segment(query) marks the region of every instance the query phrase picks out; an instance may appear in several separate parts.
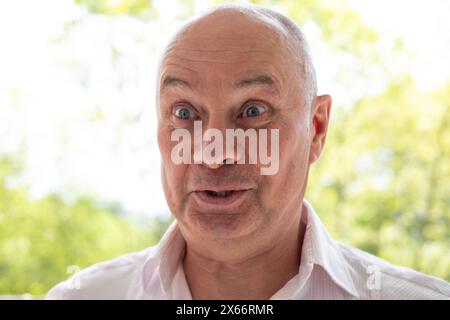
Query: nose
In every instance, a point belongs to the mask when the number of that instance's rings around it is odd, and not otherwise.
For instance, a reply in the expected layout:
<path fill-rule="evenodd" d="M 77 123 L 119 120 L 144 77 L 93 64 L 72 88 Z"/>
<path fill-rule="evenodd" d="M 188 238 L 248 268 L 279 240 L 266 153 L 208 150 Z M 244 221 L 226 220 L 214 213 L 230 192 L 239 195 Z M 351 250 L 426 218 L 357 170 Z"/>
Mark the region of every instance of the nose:
<path fill-rule="evenodd" d="M 234 127 L 227 122 L 222 115 L 221 117 L 216 117 L 217 120 L 211 118 L 203 129 L 205 130 L 201 135 L 201 141 L 194 141 L 197 147 L 194 147 L 194 158 L 201 159 L 200 164 L 211 169 L 217 169 L 225 165 L 233 165 L 238 163 L 242 154 L 234 142 L 234 138 L 231 134 L 232 139 L 227 139 L 227 131 L 233 131 Z"/>
<path fill-rule="evenodd" d="M 211 169 L 217 169 L 227 164 L 227 159 L 224 159 L 221 163 L 209 162 L 211 163 L 203 161 L 202 164 L 203 165 Z M 228 164 L 234 164 L 234 162 L 232 163 L 229 162 L 233 159 L 230 159 L 228 162 Z"/>
<path fill-rule="evenodd" d="M 201 160 L 200 164 L 211 169 L 217 169 L 225 165 L 233 165 L 238 164 L 242 153 L 237 150 L 238 146 L 237 146 L 226 138 L 226 130 L 211 129 L 207 129 L 203 137 L 201 144 L 202 148 L 194 148 L 194 152 L 200 153 L 202 154 L 196 154 L 196 158 Z M 228 141 L 230 145 L 226 145 Z M 211 136 L 214 138 L 209 139 Z"/>

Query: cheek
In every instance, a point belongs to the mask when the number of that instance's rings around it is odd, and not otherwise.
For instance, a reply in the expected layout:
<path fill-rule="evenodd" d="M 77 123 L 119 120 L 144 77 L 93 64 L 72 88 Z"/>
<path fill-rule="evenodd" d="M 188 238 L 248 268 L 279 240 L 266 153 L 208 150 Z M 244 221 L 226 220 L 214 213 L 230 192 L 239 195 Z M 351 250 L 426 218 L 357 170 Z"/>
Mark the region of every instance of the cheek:
<path fill-rule="evenodd" d="M 177 218 L 183 210 L 185 203 L 186 192 L 184 183 L 186 174 L 186 165 L 176 165 L 170 164 L 166 166 L 163 162 L 162 175 L 162 183 L 164 192 L 168 205 L 171 211 Z"/>
<path fill-rule="evenodd" d="M 162 164 L 165 169 L 169 175 L 173 171 L 177 171 L 180 166 L 174 164 L 171 158 L 172 149 L 177 145 L 178 141 L 171 141 L 171 136 L 174 128 L 170 126 L 164 126 L 159 128 L 158 129 L 158 135 L 157 133 L 158 144 L 161 156 Z"/>
<path fill-rule="evenodd" d="M 158 143 L 161 155 L 162 165 L 161 171 L 163 186 L 168 202 L 172 205 L 181 200 L 184 193 L 184 186 L 183 182 L 185 178 L 188 166 L 183 164 L 179 165 L 172 163 L 171 156 L 172 148 L 177 143 L 170 140 L 171 132 L 172 132 L 170 128 L 162 128 L 158 130 Z"/>
<path fill-rule="evenodd" d="M 306 127 L 302 127 L 288 123 L 286 123 L 280 128 L 279 155 L 279 162 L 280 164 L 278 173 L 272 176 L 264 176 L 264 182 L 265 186 L 264 191 L 268 195 L 271 202 L 287 202 L 291 198 L 293 193 L 296 194 L 301 190 L 307 176 L 309 151 L 308 144 L 308 134 Z M 276 197 L 273 196 L 276 193 Z"/>
<path fill-rule="evenodd" d="M 283 168 L 283 171 L 290 171 L 299 167 L 299 164 L 303 163 L 303 159 L 307 159 L 308 153 L 307 147 L 308 141 L 308 132 L 306 122 L 302 122 L 298 119 L 296 119 L 292 118 L 284 122 L 280 127 L 279 149 L 280 163 L 280 169 Z"/>
<path fill-rule="evenodd" d="M 305 138 L 296 137 L 298 138 L 291 138 L 292 141 L 286 146 L 284 159 L 281 161 L 281 165 L 283 168 L 283 173 L 286 184 L 286 189 L 293 189 L 295 193 L 300 190 L 303 186 L 305 182 L 309 168 L 309 149 L 308 144 Z"/>
<path fill-rule="evenodd" d="M 165 126 L 163 127 L 159 127 L 158 129 L 157 136 L 158 144 L 160 152 L 162 159 L 163 162 L 167 162 L 167 160 L 170 160 L 170 157 L 172 141 L 170 139 L 171 134 L 171 130 L 169 127 Z"/>

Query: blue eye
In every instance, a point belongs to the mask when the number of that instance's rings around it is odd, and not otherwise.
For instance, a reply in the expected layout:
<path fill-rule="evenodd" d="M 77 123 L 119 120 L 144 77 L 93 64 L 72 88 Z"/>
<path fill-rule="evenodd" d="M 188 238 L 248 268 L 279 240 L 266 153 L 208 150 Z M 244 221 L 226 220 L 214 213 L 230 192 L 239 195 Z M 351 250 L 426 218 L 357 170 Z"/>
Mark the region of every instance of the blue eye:
<path fill-rule="evenodd" d="M 264 113 L 266 111 L 265 108 L 256 104 L 250 104 L 246 106 L 243 112 L 243 116 L 246 117 L 257 117 Z"/>
<path fill-rule="evenodd" d="M 189 120 L 193 118 L 194 117 L 194 113 L 192 109 L 188 107 L 180 107 L 175 110 L 175 116 L 180 119 L 185 120 Z"/>

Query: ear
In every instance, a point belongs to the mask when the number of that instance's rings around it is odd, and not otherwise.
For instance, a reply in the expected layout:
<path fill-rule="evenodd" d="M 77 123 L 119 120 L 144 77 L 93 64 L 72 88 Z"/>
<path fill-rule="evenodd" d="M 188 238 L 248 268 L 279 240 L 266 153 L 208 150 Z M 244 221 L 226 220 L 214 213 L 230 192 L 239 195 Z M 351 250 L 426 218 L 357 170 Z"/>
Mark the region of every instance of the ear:
<path fill-rule="evenodd" d="M 324 146 L 326 138 L 330 114 L 331 109 L 332 99 L 330 95 L 320 95 L 322 96 L 317 96 L 314 100 L 311 112 L 311 142 L 310 149 L 309 164 L 314 163 L 319 157 Z"/>

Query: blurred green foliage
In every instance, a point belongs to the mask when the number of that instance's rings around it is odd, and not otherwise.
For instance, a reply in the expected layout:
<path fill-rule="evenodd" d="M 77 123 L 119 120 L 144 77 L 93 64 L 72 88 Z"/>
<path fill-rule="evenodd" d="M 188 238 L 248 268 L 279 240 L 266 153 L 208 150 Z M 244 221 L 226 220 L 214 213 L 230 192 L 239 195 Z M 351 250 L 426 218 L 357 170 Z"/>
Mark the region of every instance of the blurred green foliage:
<path fill-rule="evenodd" d="M 391 262 L 450 280 L 450 84 L 434 92 L 422 93 L 409 77 L 393 77 L 388 79 L 387 89 L 381 95 L 361 99 L 353 106 L 340 106 L 333 109 L 326 147 L 321 157 L 311 170 L 306 198 L 310 200 L 334 237 L 377 255 Z M 68 204 L 56 194 L 37 200 L 30 199 L 25 189 L 8 187 L 8 180 L 21 170 L 16 159 L 5 158 L 0 161 L 0 294 L 21 294 L 27 292 L 41 296 L 54 284 L 68 277 L 67 267 L 74 264 L 83 267 L 124 253 L 142 249 L 156 242 L 166 227 L 167 221 L 150 219 L 144 223 L 134 223 L 123 218 L 119 212 L 97 205 L 94 199 L 82 198 Z M 362 67 L 368 62 L 384 69 L 383 60 L 373 49 L 379 36 L 372 30 L 362 24 L 358 16 L 342 1 L 305 1 L 277 1 L 278 5 L 283 6 L 292 18 L 301 23 L 312 22 L 319 26 L 323 39 L 337 50 L 348 52 L 360 59 Z M 75 0 L 95 14 L 116 15 L 130 15 L 145 19 L 153 8 L 150 1 L 132 0 L 104 1 Z M 193 8 L 192 1 L 182 0 L 183 5 Z M 275 1 L 251 1 L 270 5 Z"/>
<path fill-rule="evenodd" d="M 380 96 L 364 98 L 351 109 L 334 112 L 324 152 L 319 160 L 312 168 L 307 197 L 314 205 L 335 238 L 345 241 L 397 264 L 406 266 L 450 280 L 450 129 L 450 85 L 432 93 L 422 93 L 416 89 L 412 80 L 405 78 L 396 83 L 392 83 L 386 92 Z"/>
<path fill-rule="evenodd" d="M 8 188 L 8 179 L 13 178 L 18 169 L 11 159 L 0 159 L 0 293 L 5 294 L 22 294 L 26 292 L 35 295 L 43 295 L 47 290 L 58 282 L 67 278 L 71 275 L 69 266 L 73 265 L 83 268 L 97 262 L 109 259 L 128 252 L 141 250 L 155 243 L 159 239 L 154 235 L 159 233 L 160 226 L 167 227 L 162 221 L 149 220 L 143 223 L 131 222 L 121 217 L 119 213 L 96 206 L 94 199 L 84 198 L 78 199 L 68 204 L 60 197 L 56 195 L 51 195 L 39 200 L 31 200 L 24 189 L 18 188 Z"/>

